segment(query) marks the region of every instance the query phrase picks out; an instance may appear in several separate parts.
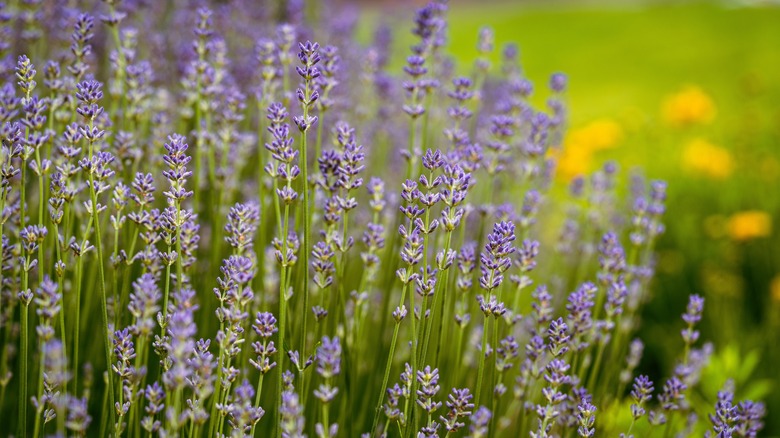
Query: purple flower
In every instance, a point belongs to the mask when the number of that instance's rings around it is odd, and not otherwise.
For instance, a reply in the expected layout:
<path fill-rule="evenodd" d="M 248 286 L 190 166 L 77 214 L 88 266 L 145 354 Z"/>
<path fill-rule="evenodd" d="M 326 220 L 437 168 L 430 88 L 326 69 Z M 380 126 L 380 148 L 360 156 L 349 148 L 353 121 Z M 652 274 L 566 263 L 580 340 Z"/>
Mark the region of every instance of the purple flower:
<path fill-rule="evenodd" d="M 246 378 L 241 385 L 237 386 L 232 397 L 228 421 L 236 435 L 247 435 L 254 425 L 261 419 L 265 412 L 261 407 L 254 407 L 254 400 L 255 390 Z"/>
<path fill-rule="evenodd" d="M 471 401 L 474 398 L 467 388 L 462 389 L 454 388 L 448 398 L 446 405 L 449 410 L 446 417 L 442 416 L 439 417 L 445 429 L 449 433 L 456 432 L 465 426 L 465 423 L 459 421 L 460 419 L 471 415 L 474 405 Z"/>
<path fill-rule="evenodd" d="M 168 137 L 168 143 L 165 143 L 166 154 L 162 158 L 168 169 L 161 172 L 168 180 L 171 187 L 169 191 L 164 192 L 165 196 L 169 198 L 172 202 L 181 202 L 193 195 L 193 191 L 187 191 L 184 187 L 188 178 L 192 175 L 191 171 L 187 170 L 187 165 L 192 158 L 186 154 L 188 147 L 183 136 L 177 134 L 173 134 Z"/>
<path fill-rule="evenodd" d="M 645 375 L 640 375 L 635 378 L 632 390 L 630 394 L 634 402 L 631 406 L 631 410 L 634 420 L 637 420 L 643 416 L 646 412 L 644 408 L 645 403 L 650 400 L 654 389 L 652 381 Z"/>
<path fill-rule="evenodd" d="M 699 339 L 699 332 L 693 328 L 701 319 L 704 306 L 704 298 L 695 294 L 690 296 L 686 311 L 681 318 L 689 325 L 681 332 L 684 342 L 688 345 L 692 345 Z"/>
<path fill-rule="evenodd" d="M 596 407 L 585 398 L 577 407 L 578 411 L 577 418 L 579 425 L 577 430 L 579 437 L 593 437 L 595 434 L 595 427 L 594 429 Z"/>
<path fill-rule="evenodd" d="M 709 418 L 713 425 L 713 429 L 717 437 L 729 437 L 733 436 L 735 429 L 734 425 L 738 418 L 737 411 L 737 406 L 733 405 L 733 394 L 729 391 L 719 391 L 717 396 L 718 400 L 715 406 L 715 414 L 709 414 Z M 708 432 L 707 436 L 713 436 Z"/>
<path fill-rule="evenodd" d="M 557 93 L 561 93 L 565 91 L 567 84 L 567 80 L 568 80 L 566 75 L 562 73 L 554 73 L 550 78 L 550 89 Z"/>
<path fill-rule="evenodd" d="M 303 408 L 300 404 L 299 397 L 293 390 L 285 390 L 282 394 L 280 410 L 281 416 L 281 421 L 282 437 L 287 438 L 303 438 L 303 433 L 305 419 L 303 413 Z"/>
<path fill-rule="evenodd" d="M 687 390 L 687 386 L 677 377 L 673 376 L 664 384 L 663 391 L 658 397 L 660 403 L 663 409 L 667 411 L 674 411 L 682 408 L 681 404 L 685 402 L 685 391 Z"/>
<path fill-rule="evenodd" d="M 419 385 L 419 389 L 417 391 L 417 404 L 430 415 L 432 413 L 441 407 L 442 403 L 440 402 L 435 402 L 433 399 L 441 388 L 438 384 L 439 374 L 437 369 L 432 370 L 430 366 L 426 366 L 423 370 L 417 370 L 417 381 Z"/>
<path fill-rule="evenodd" d="M 332 378 L 340 373 L 341 355 L 341 345 L 338 337 L 329 338 L 326 336 L 322 338 L 322 343 L 317 351 L 317 371 L 323 378 L 328 379 Z"/>
<path fill-rule="evenodd" d="M 487 237 L 488 242 L 485 247 L 481 255 L 481 265 L 482 275 L 480 278 L 480 286 L 487 291 L 490 292 L 500 286 L 503 280 L 503 272 L 507 270 L 511 264 L 510 255 L 515 252 L 515 247 L 511 244 L 515 239 L 515 225 L 511 222 L 500 222 L 495 224 L 493 230 Z"/>
<path fill-rule="evenodd" d="M 237 203 L 230 210 L 228 216 L 228 222 L 225 226 L 225 230 L 226 234 L 225 239 L 231 246 L 236 249 L 238 255 L 246 255 L 246 249 L 253 246 L 254 235 L 257 229 L 260 218 L 259 208 L 256 204 L 252 203 L 247 204 Z"/>
<path fill-rule="evenodd" d="M 469 428 L 470 436 L 472 438 L 483 438 L 488 436 L 489 425 L 492 415 L 491 411 L 484 406 L 480 406 L 470 417 L 471 424 Z"/>

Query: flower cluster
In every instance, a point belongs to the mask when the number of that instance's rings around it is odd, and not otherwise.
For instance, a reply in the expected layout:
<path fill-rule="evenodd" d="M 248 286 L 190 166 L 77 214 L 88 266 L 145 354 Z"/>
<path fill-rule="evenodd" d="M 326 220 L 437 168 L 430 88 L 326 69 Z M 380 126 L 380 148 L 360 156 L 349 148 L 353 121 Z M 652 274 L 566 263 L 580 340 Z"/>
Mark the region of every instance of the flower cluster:
<path fill-rule="evenodd" d="M 702 391 L 707 363 L 716 350 L 707 338 L 703 297 L 692 295 L 683 317 L 675 366 L 646 368 L 638 328 L 643 305 L 651 298 L 657 240 L 663 233 L 667 185 L 635 178 L 630 191 L 622 189 L 622 175 L 614 163 L 574 179 L 567 199 L 554 173 L 567 123 L 567 76 L 556 72 L 541 91 L 524 76 L 515 45 L 503 48 L 499 69 L 492 65 L 497 37 L 490 28 L 480 29 L 473 73 L 456 73 L 446 52 L 448 2 L 433 0 L 414 14 L 413 45 L 402 71 L 389 70 L 391 27 L 383 24 L 367 47 L 356 36 L 356 14 L 350 6 L 287 0 L 279 10 L 266 1 L 198 2 L 198 8 L 171 7 L 165 2 L 29 2 L 0 5 L 0 409 L 4 431 L 15 436 L 268 436 L 333 438 L 359 436 L 647 436 L 657 427 L 716 436 L 758 436 L 767 409 L 760 401 L 738 400 L 743 391 L 731 382 L 717 395 Z"/>

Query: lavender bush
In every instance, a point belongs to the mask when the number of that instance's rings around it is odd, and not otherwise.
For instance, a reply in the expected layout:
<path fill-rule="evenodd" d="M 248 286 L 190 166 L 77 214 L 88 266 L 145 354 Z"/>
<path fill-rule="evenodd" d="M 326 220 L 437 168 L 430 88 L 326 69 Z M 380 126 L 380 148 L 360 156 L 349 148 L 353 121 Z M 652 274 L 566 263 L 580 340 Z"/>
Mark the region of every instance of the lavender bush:
<path fill-rule="evenodd" d="M 762 426 L 763 404 L 734 398 L 737 388 L 728 383 L 716 400 L 703 400 L 695 388 L 714 346 L 700 341 L 697 329 L 705 300 L 693 295 L 680 323 L 678 364 L 662 382 L 637 374 L 644 346 L 634 337 L 654 273 L 654 243 L 662 232 L 666 184 L 631 174 L 627 190 L 614 163 L 572 181 L 568 192 L 559 189 L 553 173 L 567 122 L 566 75 L 551 75 L 545 108 L 529 103 L 535 87 L 524 78 L 516 46 L 505 47 L 499 68 L 493 67 L 493 34 L 486 28 L 478 36 L 479 56 L 473 67 L 455 66 L 447 55 L 447 3 L 437 0 L 416 11 L 412 31 L 416 39 L 400 76 L 387 70 L 393 32 L 380 26 L 367 47 L 354 38 L 358 13 L 323 2 L 288 1 L 281 8 L 245 0 L 194 7 L 186 2 L 45 2 L 29 0 L 0 8 L 0 136 L 2 140 L 0 202 L 2 239 L 0 397 L 3 435 L 30 436 L 417 436 L 645 436 L 660 428 L 666 436 L 756 436 Z"/>

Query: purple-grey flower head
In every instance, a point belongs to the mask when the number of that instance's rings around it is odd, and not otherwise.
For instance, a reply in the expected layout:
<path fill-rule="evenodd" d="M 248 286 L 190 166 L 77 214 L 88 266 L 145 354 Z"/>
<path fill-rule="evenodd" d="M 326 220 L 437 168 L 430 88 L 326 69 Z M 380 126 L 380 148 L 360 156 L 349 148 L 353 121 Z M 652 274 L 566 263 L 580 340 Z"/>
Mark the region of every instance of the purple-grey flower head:
<path fill-rule="evenodd" d="M 515 263 L 522 272 L 531 272 L 536 266 L 536 259 L 539 253 L 539 249 L 540 245 L 538 241 L 526 239 L 522 243 L 517 252 L 518 258 Z"/>
<path fill-rule="evenodd" d="M 493 51 L 495 42 L 495 37 L 493 29 L 489 27 L 485 26 L 479 30 L 478 45 L 478 51 L 482 54 L 488 54 Z"/>
<path fill-rule="evenodd" d="M 88 413 L 87 397 L 78 398 L 73 396 L 68 396 L 68 413 L 65 425 L 67 429 L 73 432 L 78 436 L 85 436 L 88 429 L 92 421 L 92 417 Z"/>
<path fill-rule="evenodd" d="M 504 372 L 510 369 L 513 365 L 514 360 L 519 356 L 519 345 L 513 336 L 510 335 L 500 341 L 496 349 L 497 358 L 495 368 L 500 372 Z"/>
<path fill-rule="evenodd" d="M 41 130 L 44 128 L 47 118 L 44 114 L 47 109 L 50 102 L 48 98 L 42 99 L 34 95 L 25 100 L 23 107 L 24 111 L 24 117 L 21 121 L 22 124 L 32 130 Z M 46 140 L 50 137 L 46 134 L 44 134 Z"/>
<path fill-rule="evenodd" d="M 550 76 L 550 89 L 556 93 L 560 93 L 565 91 L 567 84 L 567 76 L 562 73 L 556 73 Z"/>
<path fill-rule="evenodd" d="M 341 354 L 341 345 L 338 337 L 329 338 L 326 336 L 322 338 L 322 342 L 317 351 L 317 372 L 324 378 L 328 379 L 340 374 Z"/>
<path fill-rule="evenodd" d="M 406 64 L 403 69 L 405 73 L 411 77 L 416 82 L 413 82 L 409 85 L 404 87 L 408 88 L 412 86 L 416 87 L 417 85 L 416 80 L 425 75 L 428 71 L 425 65 L 425 58 L 415 55 L 407 57 Z"/>
<path fill-rule="evenodd" d="M 550 352 L 553 357 L 559 357 L 565 354 L 569 349 L 568 345 L 570 338 L 568 327 L 561 317 L 552 321 L 547 332 L 550 344 L 549 345 Z"/>
<path fill-rule="evenodd" d="M 474 86 L 472 80 L 467 77 L 458 77 L 452 80 L 453 85 L 454 89 L 448 92 L 448 96 L 454 100 L 460 105 L 464 104 L 472 99 L 475 93 L 470 89 Z"/>
<path fill-rule="evenodd" d="M 272 128 L 277 125 L 280 125 L 284 123 L 288 116 L 287 110 L 282 103 L 278 102 L 269 103 L 269 107 L 267 109 L 267 118 L 271 123 L 271 127 L 269 127 L 269 130 L 272 134 L 273 132 Z"/>
<path fill-rule="evenodd" d="M 606 303 L 604 305 L 605 312 L 608 320 L 606 329 L 611 330 L 614 317 L 623 313 L 623 305 L 628 294 L 628 290 L 622 277 L 619 277 L 617 280 L 613 281 L 608 284 L 606 293 L 607 297 Z"/>
<path fill-rule="evenodd" d="M 128 380 L 132 378 L 136 371 L 131 364 L 132 360 L 136 357 L 134 346 L 130 329 L 126 328 L 114 332 L 113 340 L 114 352 L 117 362 L 110 367 L 117 373 L 122 380 Z"/>
<path fill-rule="evenodd" d="M 161 172 L 168 180 L 171 187 L 168 191 L 164 192 L 165 196 L 169 198 L 172 202 L 180 202 L 192 196 L 193 191 L 187 191 L 184 186 L 187 180 L 193 173 L 187 169 L 187 165 L 192 158 L 186 153 L 188 146 L 184 137 L 178 134 L 173 134 L 168 137 L 168 142 L 164 144 L 166 151 L 163 160 L 168 169 Z"/>
<path fill-rule="evenodd" d="M 505 314 L 507 310 L 504 303 L 498 301 L 495 295 L 491 294 L 489 298 L 486 299 L 483 295 L 479 295 L 475 298 L 479 302 L 480 309 L 485 315 L 487 317 L 492 315 L 497 318 Z"/>
<path fill-rule="evenodd" d="M 686 328 L 682 330 L 681 334 L 686 344 L 691 345 L 697 341 L 699 337 L 699 332 L 693 328 L 701 319 L 704 305 L 704 298 L 695 294 L 690 296 L 686 311 L 681 318 L 688 324 Z"/>
<path fill-rule="evenodd" d="M 282 393 L 280 409 L 281 421 L 280 427 L 282 431 L 281 434 L 283 438 L 302 438 L 306 435 L 303 435 L 305 420 L 303 413 L 303 408 L 300 403 L 298 395 L 292 390 L 286 390 Z"/>
<path fill-rule="evenodd" d="M 459 389 L 454 387 L 448 398 L 446 405 L 449 410 L 446 416 L 439 417 L 445 429 L 449 433 L 456 432 L 465 426 L 465 423 L 458 420 L 471 415 L 474 405 L 471 401 L 474 396 L 469 392 L 468 388 Z"/>
<path fill-rule="evenodd" d="M 47 228 L 36 225 L 29 225 L 21 230 L 19 236 L 24 250 L 31 254 L 37 250 L 39 245 L 44 241 L 48 233 Z M 28 267 L 31 269 L 35 265 Z M 43 261 L 36 261 L 39 263 Z"/>
<path fill-rule="evenodd" d="M 730 391 L 718 391 L 714 414 L 709 414 L 709 418 L 713 425 L 713 430 L 716 437 L 732 437 L 735 431 L 735 424 L 738 419 L 737 408 L 733 403 L 734 394 Z M 707 436 L 713 436 L 708 433 Z"/>
<path fill-rule="evenodd" d="M 558 404 L 565 398 L 564 394 L 556 390 L 559 386 L 567 384 L 571 382 L 571 378 L 565 373 L 570 369 L 570 365 L 561 359 L 553 359 L 546 367 L 546 372 L 543 378 L 548 382 L 549 386 L 542 391 L 545 397 L 550 404 Z"/>
<path fill-rule="evenodd" d="M 62 294 L 58 292 L 58 285 L 50 279 L 48 275 L 45 275 L 40 285 L 36 291 L 34 301 L 37 307 L 35 312 L 40 318 L 35 331 L 44 344 L 52 340 L 55 334 L 54 328 L 52 322 L 61 310 L 62 302 Z M 29 294 L 25 294 L 25 301 L 29 298 Z"/>
<path fill-rule="evenodd" d="M 228 421 L 235 435 L 246 435 L 259 420 L 261 419 L 265 412 L 261 407 L 254 407 L 254 398 L 255 392 L 254 388 L 246 378 L 236 388 L 230 404 Z"/>
<path fill-rule="evenodd" d="M 16 67 L 16 77 L 18 81 L 17 83 L 19 86 L 26 99 L 30 97 L 32 92 L 36 85 L 34 78 L 36 74 L 36 71 L 30 59 L 25 55 L 21 55 L 18 59 Z"/>
<path fill-rule="evenodd" d="M 687 387 L 677 376 L 673 376 L 664 383 L 663 392 L 658 397 L 660 403 L 663 409 L 667 411 L 672 411 L 681 409 L 686 401 L 685 400 L 685 393 Z"/>
<path fill-rule="evenodd" d="M 81 82 L 77 86 L 77 90 L 76 97 L 80 103 L 80 104 L 76 112 L 86 119 L 94 121 L 96 119 L 103 113 L 103 108 L 97 102 L 103 98 L 102 83 L 95 80 L 86 80 Z"/>
<path fill-rule="evenodd" d="M 238 254 L 245 254 L 246 248 L 252 247 L 254 237 L 260 218 L 259 207 L 254 203 L 238 203 L 229 209 L 228 222 L 225 228 L 226 235 L 225 239 L 231 246 L 237 250 Z"/>
<path fill-rule="evenodd" d="M 295 68 L 297 72 L 305 81 L 310 81 L 319 77 L 321 73 L 317 65 L 321 59 L 319 54 L 320 46 L 317 42 L 306 41 L 305 43 L 299 43 L 299 49 L 298 58 L 302 65 Z"/>
<path fill-rule="evenodd" d="M 249 359 L 249 363 L 257 369 L 262 374 L 266 374 L 272 370 L 277 364 L 273 361 L 271 359 L 277 352 L 273 341 L 267 341 L 267 338 L 262 342 L 257 341 L 252 344 L 253 350 L 257 358 Z"/>
<path fill-rule="evenodd" d="M 532 304 L 533 314 L 538 326 L 543 329 L 543 327 L 551 321 L 553 311 L 552 304 L 552 298 L 545 285 L 539 285 L 532 294 L 534 301 Z"/>
<path fill-rule="evenodd" d="M 417 381 L 420 385 L 417 391 L 417 404 L 430 415 L 432 413 L 441 407 L 442 403 L 440 402 L 435 402 L 433 399 L 441 388 L 438 384 L 439 374 L 437 369 L 433 369 L 429 366 L 427 366 L 422 370 L 417 370 Z"/>
<path fill-rule="evenodd" d="M 642 417 L 645 413 L 644 404 L 648 402 L 652 396 L 652 393 L 654 389 L 652 381 L 645 375 L 639 375 L 634 380 L 632 390 L 630 394 L 634 402 L 631 406 L 632 417 L 636 420 Z"/>
<path fill-rule="evenodd" d="M 595 430 L 594 426 L 595 420 L 595 413 L 597 409 L 590 401 L 589 397 L 582 400 L 580 404 L 577 405 L 578 414 L 577 412 L 578 427 L 577 431 L 579 436 L 582 437 L 589 438 L 595 436 Z"/>
<path fill-rule="evenodd" d="M 515 227 L 513 223 L 509 221 L 503 221 L 495 224 L 492 232 L 487 237 L 488 241 L 481 255 L 481 265 L 482 275 L 480 278 L 480 286 L 487 291 L 491 291 L 497 288 L 503 280 L 502 273 L 508 269 L 511 265 L 510 255 L 515 252 L 515 247 L 511 244 L 515 239 Z"/>
<path fill-rule="evenodd" d="M 741 402 L 737 406 L 737 415 L 736 434 L 741 437 L 755 438 L 760 430 L 763 429 L 764 424 L 762 420 L 766 413 L 766 408 L 764 403 L 746 400 Z"/>
<path fill-rule="evenodd" d="M 142 206 L 151 205 L 154 201 L 154 194 L 155 190 L 154 179 L 151 173 L 143 174 L 145 173 L 137 172 L 131 185 L 133 192 L 129 196 L 137 205 Z"/>
<path fill-rule="evenodd" d="M 74 75 L 77 79 L 81 78 L 86 72 L 88 67 L 85 62 L 87 57 L 93 49 L 89 43 L 93 36 L 94 18 L 88 14 L 83 13 L 78 16 L 74 26 L 74 31 L 71 36 L 71 41 L 70 50 L 74 57 L 74 62 L 68 68 L 69 72 Z"/>
<path fill-rule="evenodd" d="M 432 1 L 425 6 L 417 10 L 414 20 L 414 26 L 412 33 L 421 39 L 420 43 L 412 48 L 415 53 L 422 56 L 427 56 L 431 52 L 444 44 L 444 33 L 446 26 L 446 22 L 443 16 L 447 8 L 445 3 L 441 1 Z"/>
<path fill-rule="evenodd" d="M 404 262 L 410 265 L 416 265 L 421 261 L 423 249 L 423 239 L 422 234 L 419 228 L 414 227 L 410 233 L 406 234 L 406 230 L 401 224 L 400 230 L 405 239 L 404 247 L 401 252 L 401 256 Z"/>
<path fill-rule="evenodd" d="M 484 406 L 480 406 L 470 417 L 471 424 L 469 428 L 471 438 L 482 438 L 487 437 L 492 414 L 490 410 Z"/>
<path fill-rule="evenodd" d="M 190 375 L 191 370 L 187 361 L 195 348 L 195 342 L 194 337 L 196 333 L 196 327 L 193 319 L 192 308 L 185 310 L 177 310 L 171 314 L 167 326 L 168 339 L 166 349 L 168 353 L 168 357 L 171 361 L 169 369 L 164 372 L 162 380 L 166 387 L 172 389 L 182 388 L 186 383 L 186 378 Z"/>
<path fill-rule="evenodd" d="M 617 235 L 612 232 L 608 232 L 602 238 L 598 246 L 599 258 L 598 256 L 601 271 L 598 275 L 599 280 L 602 284 L 606 284 L 616 279 L 626 271 L 626 262 L 625 253 Z"/>
<path fill-rule="evenodd" d="M 5 83 L 0 89 L 0 123 L 3 123 L 0 126 L 3 132 L 6 133 L 11 126 L 10 121 L 14 119 L 18 113 L 17 107 L 21 101 L 18 97 L 17 99 L 15 89 L 11 83 Z M 3 138 L 8 136 L 4 133 Z"/>
<path fill-rule="evenodd" d="M 330 245 L 323 241 L 320 241 L 315 244 L 312 250 L 312 266 L 315 272 L 314 282 L 321 288 L 325 288 L 331 285 L 333 281 L 332 275 L 335 273 L 335 264 L 333 258 L 335 254 L 334 248 Z"/>
<path fill-rule="evenodd" d="M 258 312 L 254 323 L 252 327 L 259 336 L 263 338 L 269 338 L 278 331 L 276 325 L 277 321 L 275 317 L 269 312 Z"/>

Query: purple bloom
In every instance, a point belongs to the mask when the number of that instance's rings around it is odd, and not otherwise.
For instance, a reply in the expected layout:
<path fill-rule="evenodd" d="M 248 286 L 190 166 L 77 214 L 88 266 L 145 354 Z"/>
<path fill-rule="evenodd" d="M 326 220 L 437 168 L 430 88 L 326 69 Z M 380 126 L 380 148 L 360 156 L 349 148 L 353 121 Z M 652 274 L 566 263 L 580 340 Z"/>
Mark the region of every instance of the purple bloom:
<path fill-rule="evenodd" d="M 687 390 L 687 386 L 677 377 L 673 375 L 664 385 L 663 392 L 658 397 L 660 403 L 664 410 L 669 411 L 674 411 L 682 408 L 681 404 L 685 402 L 685 391 Z"/>
<path fill-rule="evenodd" d="M 652 381 L 650 381 L 648 377 L 644 375 L 640 375 L 635 378 L 632 390 L 630 394 L 634 402 L 631 406 L 631 410 L 634 420 L 637 420 L 643 416 L 646 412 L 644 408 L 645 403 L 650 400 L 654 389 Z"/>
<path fill-rule="evenodd" d="M 689 325 L 681 332 L 684 342 L 688 345 L 692 345 L 699 339 L 699 332 L 693 328 L 701 319 L 704 305 L 704 298 L 698 295 L 691 295 L 685 312 L 681 318 Z"/>
<path fill-rule="evenodd" d="M 465 423 L 459 421 L 461 418 L 470 416 L 475 405 L 470 401 L 474 398 L 467 388 L 462 389 L 454 388 L 448 398 L 446 405 L 449 410 L 446 417 L 442 416 L 439 417 L 445 429 L 449 433 L 456 432 L 465 426 Z"/>
<path fill-rule="evenodd" d="M 317 372 L 326 379 L 334 377 L 340 373 L 341 353 L 341 345 L 338 337 L 329 338 L 326 336 L 322 338 L 322 343 L 318 349 L 317 356 Z"/>
<path fill-rule="evenodd" d="M 511 263 L 509 256 L 516 251 L 512 243 L 515 239 L 515 225 L 511 222 L 500 222 L 495 224 L 493 230 L 487 237 L 488 242 L 485 246 L 485 248 L 481 255 L 481 265 L 482 275 L 480 278 L 480 286 L 489 292 L 495 289 L 502 283 L 503 279 L 502 273 L 510 267 Z"/>
<path fill-rule="evenodd" d="M 577 431 L 579 436 L 587 438 L 595 436 L 595 427 L 594 429 L 596 407 L 590 402 L 589 397 L 581 401 L 581 403 L 577 406 L 578 411 L 577 418 L 579 425 Z"/>
<path fill-rule="evenodd" d="M 299 397 L 293 390 L 285 390 L 282 395 L 280 410 L 281 416 L 281 421 L 282 437 L 287 438 L 300 438 L 304 437 L 303 432 L 305 419 L 303 413 L 303 408 L 300 404 Z"/>
<path fill-rule="evenodd" d="M 550 78 L 550 89 L 555 92 L 560 93 L 565 91 L 567 84 L 568 79 L 566 75 L 562 73 L 554 73 Z"/>
<path fill-rule="evenodd" d="M 471 423 L 469 430 L 471 438 L 483 438 L 488 436 L 489 425 L 492 415 L 491 411 L 484 406 L 480 406 L 470 417 Z"/>

